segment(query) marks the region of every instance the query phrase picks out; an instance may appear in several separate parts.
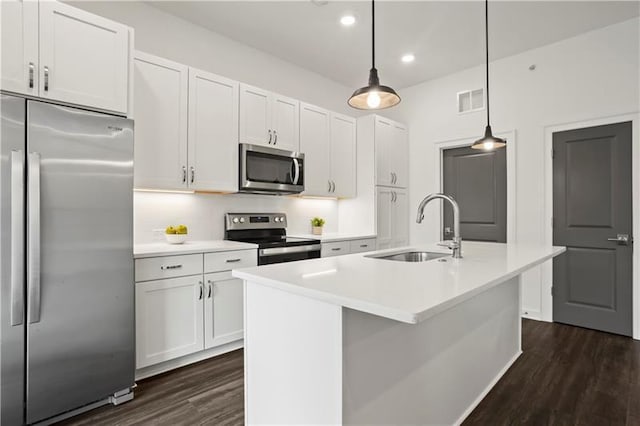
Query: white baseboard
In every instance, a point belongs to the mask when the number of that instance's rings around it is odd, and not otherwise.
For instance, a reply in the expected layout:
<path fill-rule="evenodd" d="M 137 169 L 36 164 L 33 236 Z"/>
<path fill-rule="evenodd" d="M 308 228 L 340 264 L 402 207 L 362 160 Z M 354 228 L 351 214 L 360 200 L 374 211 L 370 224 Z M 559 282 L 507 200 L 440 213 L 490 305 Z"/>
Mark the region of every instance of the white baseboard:
<path fill-rule="evenodd" d="M 488 385 L 480 394 L 477 398 L 465 411 L 455 423 L 455 425 L 461 425 L 462 423 L 473 411 L 486 396 L 513 364 L 519 357 L 523 353 L 520 349 L 514 356 L 495 377 Z"/>
<path fill-rule="evenodd" d="M 213 348 L 207 350 L 201 351 L 175 359 L 160 363 L 136 370 L 135 377 L 136 380 L 140 380 L 159 374 L 217 356 L 242 348 L 244 345 L 244 340 L 243 339 L 229 343 Z"/>
<path fill-rule="evenodd" d="M 541 313 L 539 310 L 535 310 L 523 308 L 522 311 L 521 316 L 524 318 L 536 320 L 541 321 L 543 321 Z"/>

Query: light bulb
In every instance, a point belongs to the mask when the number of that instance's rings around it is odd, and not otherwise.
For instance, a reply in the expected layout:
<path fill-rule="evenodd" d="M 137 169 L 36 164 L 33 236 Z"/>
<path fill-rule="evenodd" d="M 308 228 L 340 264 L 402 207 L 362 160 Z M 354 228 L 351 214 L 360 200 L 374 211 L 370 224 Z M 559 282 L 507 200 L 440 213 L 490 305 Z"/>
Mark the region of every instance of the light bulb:
<path fill-rule="evenodd" d="M 356 18 L 352 15 L 344 15 L 340 20 L 341 24 L 344 26 L 351 26 L 355 24 L 356 20 Z"/>
<path fill-rule="evenodd" d="M 367 99 L 367 105 L 371 108 L 376 108 L 380 106 L 381 100 L 380 96 L 377 91 L 373 91 L 368 94 Z"/>
<path fill-rule="evenodd" d="M 494 142 L 484 142 L 483 145 L 483 149 L 489 151 L 494 149 Z"/>

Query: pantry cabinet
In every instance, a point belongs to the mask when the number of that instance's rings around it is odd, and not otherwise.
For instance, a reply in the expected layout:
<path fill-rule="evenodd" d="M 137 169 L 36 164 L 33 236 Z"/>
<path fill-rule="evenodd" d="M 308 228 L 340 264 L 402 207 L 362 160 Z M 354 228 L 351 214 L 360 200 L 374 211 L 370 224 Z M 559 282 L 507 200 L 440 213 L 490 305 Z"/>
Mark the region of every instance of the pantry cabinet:
<path fill-rule="evenodd" d="M 408 204 L 407 190 L 378 186 L 376 191 L 377 215 L 377 249 L 379 250 L 405 246 L 409 244 L 408 231 L 409 227 Z"/>
<path fill-rule="evenodd" d="M 52 100 L 125 114 L 128 112 L 129 64 L 132 41 L 132 30 L 126 26 L 62 3 L 53 1 L 2 1 L 2 89 Z"/>
<path fill-rule="evenodd" d="M 300 110 L 300 150 L 305 153 L 305 195 L 336 197 L 355 197 L 356 193 L 356 122 L 353 118 L 331 112 L 312 105 L 302 103 Z"/>
<path fill-rule="evenodd" d="M 291 151 L 299 151 L 299 101 L 245 84 L 240 84 L 240 142 L 273 147 Z"/>
<path fill-rule="evenodd" d="M 404 188 L 408 187 L 408 144 L 407 131 L 405 126 L 396 122 L 379 116 L 375 116 L 375 126 L 374 135 L 375 141 L 376 175 L 376 184 L 380 185 Z"/>

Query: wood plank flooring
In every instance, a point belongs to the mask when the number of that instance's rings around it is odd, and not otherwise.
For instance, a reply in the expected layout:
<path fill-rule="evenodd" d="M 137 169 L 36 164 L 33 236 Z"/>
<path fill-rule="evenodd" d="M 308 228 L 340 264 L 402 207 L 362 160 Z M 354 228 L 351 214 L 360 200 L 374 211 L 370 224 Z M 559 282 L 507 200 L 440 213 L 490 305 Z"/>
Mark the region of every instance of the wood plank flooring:
<path fill-rule="evenodd" d="M 640 343 L 629 338 L 564 325 L 523 320 L 523 354 L 468 418 L 463 425 L 592 425 L 596 426 L 619 425 L 640 426 Z M 134 401 L 116 407 L 105 406 L 67 421 L 63 425 L 236 425 L 244 423 L 243 402 L 243 354 L 241 350 L 139 382 Z"/>

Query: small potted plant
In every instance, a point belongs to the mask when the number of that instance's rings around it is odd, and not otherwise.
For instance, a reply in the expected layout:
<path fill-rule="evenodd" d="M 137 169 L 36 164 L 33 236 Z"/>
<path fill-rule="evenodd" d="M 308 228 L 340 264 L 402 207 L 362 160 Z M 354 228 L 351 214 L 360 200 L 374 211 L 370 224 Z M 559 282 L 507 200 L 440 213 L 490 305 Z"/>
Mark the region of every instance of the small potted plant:
<path fill-rule="evenodd" d="M 325 220 L 319 217 L 314 217 L 311 221 L 313 235 L 322 235 L 323 227 L 325 223 Z"/>

